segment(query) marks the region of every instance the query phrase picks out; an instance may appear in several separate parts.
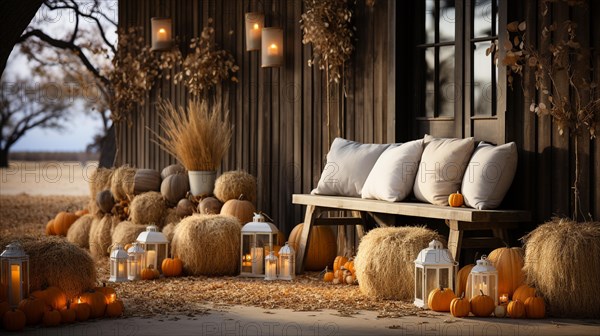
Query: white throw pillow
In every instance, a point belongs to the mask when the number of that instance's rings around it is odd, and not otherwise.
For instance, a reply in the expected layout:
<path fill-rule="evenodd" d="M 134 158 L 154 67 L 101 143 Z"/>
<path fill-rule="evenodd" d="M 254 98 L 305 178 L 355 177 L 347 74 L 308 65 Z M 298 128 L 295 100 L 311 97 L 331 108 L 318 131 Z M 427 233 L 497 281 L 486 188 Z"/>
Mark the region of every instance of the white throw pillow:
<path fill-rule="evenodd" d="M 381 154 L 391 145 L 387 144 L 364 144 L 340 138 L 336 138 L 333 142 L 327 157 L 327 163 L 324 168 L 316 189 L 311 192 L 312 194 L 333 195 L 356 197 L 360 197 L 364 183 L 368 176 L 372 168 Z"/>
<path fill-rule="evenodd" d="M 448 196 L 453 193 L 459 190 L 462 182 L 464 173 L 474 148 L 474 140 L 472 137 L 464 139 L 454 139 L 450 138 L 442 139 L 433 138 L 426 135 L 424 139 L 425 146 L 414 185 L 414 193 L 416 198 L 421 201 L 439 205 L 448 205 Z"/>
<path fill-rule="evenodd" d="M 423 150 L 423 139 L 408 142 L 395 147 L 391 147 L 383 152 L 373 167 L 362 189 L 362 198 L 383 200 L 391 202 L 396 202 L 405 199 L 412 191 L 419 164 Z"/>
<path fill-rule="evenodd" d="M 470 160 L 462 182 L 462 192 L 464 199 L 466 205 L 480 210 L 490 209 L 494 209 L 499 206 L 511 185 L 517 168 L 518 154 L 516 144 L 513 142 L 498 146 L 482 143 L 477 147 Z"/>

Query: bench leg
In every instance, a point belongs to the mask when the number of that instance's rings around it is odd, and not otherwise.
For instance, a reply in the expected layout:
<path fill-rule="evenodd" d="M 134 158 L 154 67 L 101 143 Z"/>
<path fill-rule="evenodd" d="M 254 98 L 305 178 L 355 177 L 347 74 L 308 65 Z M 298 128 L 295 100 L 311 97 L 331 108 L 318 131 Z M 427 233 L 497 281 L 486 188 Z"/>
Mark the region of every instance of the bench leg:
<path fill-rule="evenodd" d="M 459 262 L 460 255 L 463 235 L 463 231 L 455 228 L 458 227 L 458 223 L 447 223 L 450 228 L 449 234 L 448 247 L 455 261 Z M 448 222 L 453 222 L 452 220 Z"/>
<path fill-rule="evenodd" d="M 304 260 L 308 251 L 307 246 L 308 242 L 310 238 L 311 230 L 312 226 L 314 223 L 316 212 L 315 213 L 316 207 L 313 205 L 307 205 L 304 222 L 303 230 L 301 234 L 301 238 L 296 257 L 296 273 L 300 274 L 304 272 Z"/>

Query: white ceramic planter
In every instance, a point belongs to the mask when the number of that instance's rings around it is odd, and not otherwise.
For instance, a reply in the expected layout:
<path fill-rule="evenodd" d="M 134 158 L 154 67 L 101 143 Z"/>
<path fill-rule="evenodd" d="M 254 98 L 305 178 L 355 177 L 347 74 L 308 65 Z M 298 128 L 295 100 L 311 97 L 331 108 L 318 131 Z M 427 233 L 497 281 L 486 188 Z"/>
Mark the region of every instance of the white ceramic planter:
<path fill-rule="evenodd" d="M 191 193 L 195 196 L 206 194 L 212 194 L 216 178 L 216 171 L 188 171 L 189 180 Z"/>

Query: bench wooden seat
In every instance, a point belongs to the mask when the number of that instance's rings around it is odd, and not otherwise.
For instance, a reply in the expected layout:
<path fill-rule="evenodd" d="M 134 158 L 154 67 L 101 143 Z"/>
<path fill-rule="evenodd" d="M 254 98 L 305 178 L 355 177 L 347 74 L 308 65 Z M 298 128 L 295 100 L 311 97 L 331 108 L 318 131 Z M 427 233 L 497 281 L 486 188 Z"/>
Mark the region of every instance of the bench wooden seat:
<path fill-rule="evenodd" d="M 301 274 L 304 270 L 304 260 L 307 251 L 306 244 L 309 240 L 312 225 L 355 225 L 359 239 L 362 238 L 367 213 L 374 213 L 409 216 L 439 219 L 444 219 L 449 229 L 448 246 L 455 260 L 459 260 L 461 248 L 502 246 L 504 241 L 508 240 L 507 229 L 515 227 L 517 223 L 530 221 L 530 212 L 518 210 L 479 210 L 465 207 L 457 208 L 412 202 L 390 202 L 349 197 L 302 194 L 293 194 L 292 203 L 307 206 L 305 214 L 304 225 L 300 243 L 298 247 L 296 263 L 297 272 Z M 491 230 L 494 237 L 470 238 L 463 238 L 463 232 L 468 230 Z M 324 212 L 346 210 L 352 212 L 352 217 L 320 218 Z"/>

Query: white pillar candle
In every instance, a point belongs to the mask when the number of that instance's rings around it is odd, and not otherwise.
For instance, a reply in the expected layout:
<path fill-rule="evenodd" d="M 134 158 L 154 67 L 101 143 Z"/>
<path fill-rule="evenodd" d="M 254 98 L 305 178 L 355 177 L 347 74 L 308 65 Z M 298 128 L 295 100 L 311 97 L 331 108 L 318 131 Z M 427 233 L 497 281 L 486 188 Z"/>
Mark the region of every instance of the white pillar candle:
<path fill-rule="evenodd" d="M 11 290 L 12 300 L 9 301 L 18 303 L 21 299 L 21 282 L 20 269 L 20 265 L 11 265 Z"/>
<path fill-rule="evenodd" d="M 153 265 L 155 269 L 157 269 L 156 260 L 156 251 L 155 251 L 149 250 L 151 251 L 147 251 L 146 262 L 146 268 L 150 266 L 148 265 Z"/>

